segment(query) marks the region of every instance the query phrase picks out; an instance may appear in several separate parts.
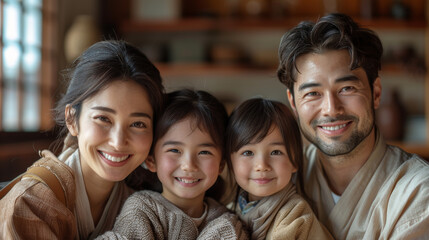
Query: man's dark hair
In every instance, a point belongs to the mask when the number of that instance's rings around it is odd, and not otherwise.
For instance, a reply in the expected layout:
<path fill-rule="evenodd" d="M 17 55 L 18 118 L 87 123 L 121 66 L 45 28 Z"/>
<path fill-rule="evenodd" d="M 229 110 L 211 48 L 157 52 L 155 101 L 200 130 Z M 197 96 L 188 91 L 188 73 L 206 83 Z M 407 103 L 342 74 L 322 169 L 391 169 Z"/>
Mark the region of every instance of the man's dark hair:
<path fill-rule="evenodd" d="M 378 76 L 378 72 L 381 68 L 381 57 L 383 52 L 383 48 L 380 40 L 374 31 L 361 27 L 348 16 L 344 14 L 334 13 L 320 18 L 316 23 L 305 21 L 300 23 L 295 27 L 283 35 L 280 42 L 279 49 L 279 57 L 280 61 L 277 73 L 279 79 L 294 95 L 293 86 L 296 80 L 296 74 L 299 70 L 296 65 L 297 59 L 304 54 L 313 53 L 321 53 L 331 50 L 347 50 L 351 56 L 350 69 L 355 69 L 361 67 L 365 70 L 372 92 L 372 87 L 373 83 Z"/>

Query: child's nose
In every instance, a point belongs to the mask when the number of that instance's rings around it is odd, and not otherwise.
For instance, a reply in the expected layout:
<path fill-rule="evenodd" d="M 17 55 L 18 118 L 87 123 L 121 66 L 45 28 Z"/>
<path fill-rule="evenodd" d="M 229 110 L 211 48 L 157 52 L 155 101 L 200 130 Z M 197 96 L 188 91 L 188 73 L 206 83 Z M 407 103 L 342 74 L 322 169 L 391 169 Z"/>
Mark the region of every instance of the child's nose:
<path fill-rule="evenodd" d="M 270 171 L 271 169 L 271 168 L 267 161 L 266 157 L 262 156 L 258 156 L 256 159 L 255 166 L 255 171 L 260 172 Z"/>
<path fill-rule="evenodd" d="M 197 171 L 198 169 L 198 168 L 195 162 L 195 158 L 194 156 L 190 154 L 187 154 L 182 157 L 181 169 L 184 171 L 188 171 L 192 172 L 193 171 Z"/>

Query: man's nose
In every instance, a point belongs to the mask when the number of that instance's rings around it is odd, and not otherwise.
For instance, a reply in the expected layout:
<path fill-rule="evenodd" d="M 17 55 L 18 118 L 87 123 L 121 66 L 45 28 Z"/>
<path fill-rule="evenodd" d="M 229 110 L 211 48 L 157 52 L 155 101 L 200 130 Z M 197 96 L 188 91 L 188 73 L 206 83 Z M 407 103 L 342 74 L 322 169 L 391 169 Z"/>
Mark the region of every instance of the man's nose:
<path fill-rule="evenodd" d="M 333 93 L 329 92 L 330 93 L 326 93 L 323 97 L 323 101 L 321 107 L 322 108 L 321 111 L 324 116 L 336 116 L 341 113 L 342 113 L 344 109 L 341 101 L 337 95 Z"/>

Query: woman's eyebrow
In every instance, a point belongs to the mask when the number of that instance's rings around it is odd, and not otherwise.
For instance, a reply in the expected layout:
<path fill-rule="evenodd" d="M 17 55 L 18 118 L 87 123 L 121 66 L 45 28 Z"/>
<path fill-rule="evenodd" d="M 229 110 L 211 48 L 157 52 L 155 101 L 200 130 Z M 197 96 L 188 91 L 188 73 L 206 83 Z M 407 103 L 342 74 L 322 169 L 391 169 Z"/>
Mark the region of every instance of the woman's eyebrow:
<path fill-rule="evenodd" d="M 116 114 L 116 111 L 113 109 L 107 107 L 99 106 L 95 106 L 90 109 L 103 111 L 111 113 Z M 135 112 L 130 114 L 131 117 L 146 117 L 150 119 L 152 119 L 152 118 L 149 114 L 142 112 Z"/>

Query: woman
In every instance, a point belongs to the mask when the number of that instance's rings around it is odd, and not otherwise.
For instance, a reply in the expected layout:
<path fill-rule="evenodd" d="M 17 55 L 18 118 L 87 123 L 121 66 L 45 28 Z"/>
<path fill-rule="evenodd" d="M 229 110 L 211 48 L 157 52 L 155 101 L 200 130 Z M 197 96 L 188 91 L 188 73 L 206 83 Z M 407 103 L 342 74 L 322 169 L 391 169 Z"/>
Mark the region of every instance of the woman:
<path fill-rule="evenodd" d="M 112 228 L 115 219 L 124 201 L 134 191 L 125 184 L 124 179 L 143 163 L 149 154 L 152 143 L 154 122 L 162 109 L 164 90 L 159 72 L 153 64 L 136 48 L 122 41 L 103 41 L 95 44 L 85 51 L 76 61 L 69 74 L 70 81 L 67 91 L 55 109 L 55 117 L 57 124 L 61 129 L 61 136 L 65 136 L 63 150 L 58 157 L 46 150 L 42 152 L 42 159 L 35 163 L 49 169 L 60 181 L 66 197 L 66 204 L 61 203 L 50 188 L 42 182 L 31 178 L 23 178 L 0 202 L 0 217 L 3 221 L 0 225 L 0 237 L 17 239 L 22 238 L 53 239 L 90 239 Z"/>

